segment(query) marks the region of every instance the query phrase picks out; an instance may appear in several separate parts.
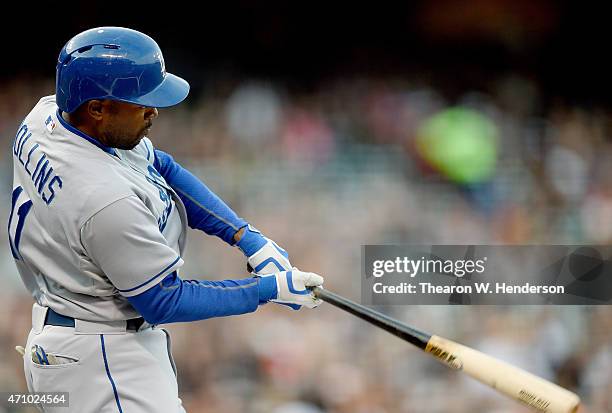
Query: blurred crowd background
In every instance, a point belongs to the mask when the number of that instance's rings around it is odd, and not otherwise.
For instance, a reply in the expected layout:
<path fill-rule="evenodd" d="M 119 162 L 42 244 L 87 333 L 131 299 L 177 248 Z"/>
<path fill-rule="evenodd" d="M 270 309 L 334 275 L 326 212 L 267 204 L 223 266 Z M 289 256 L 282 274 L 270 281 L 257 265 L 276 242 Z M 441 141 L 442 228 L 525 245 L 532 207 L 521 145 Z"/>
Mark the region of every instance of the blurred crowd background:
<path fill-rule="evenodd" d="M 200 26 L 196 16 L 184 16 L 181 26 L 157 16 L 149 20 L 114 16 L 97 6 L 87 15 L 77 6 L 61 29 L 42 16 L 33 20 L 52 34 L 31 41 L 24 37 L 25 49 L 39 52 L 30 63 L 5 64 L 0 71 L 0 141 L 7 150 L 0 154 L 0 218 L 8 219 L 12 178 L 11 142 L 22 119 L 40 97 L 54 93 L 54 57 L 69 37 L 88 27 L 109 24 L 131 26 L 154 36 L 164 51 L 168 70 L 185 77 L 194 85 L 191 97 L 182 106 L 161 110 L 149 138 L 201 178 L 236 211 L 288 250 L 294 266 L 323 274 L 328 288 L 356 300 L 360 298 L 361 244 L 609 244 L 612 240 L 612 117 L 607 62 L 597 60 L 604 48 L 597 13 L 563 3 L 491 0 L 468 2 L 447 0 L 402 6 L 314 6 L 306 10 L 288 10 L 277 1 L 261 7 L 243 1 L 233 9 L 208 5 Z M 523 408 L 464 376 L 450 371 L 402 341 L 325 304 L 317 310 L 296 312 L 268 304 L 251 315 L 170 326 L 181 395 L 188 413 L 359 413 L 526 412 Z M 584 413 L 612 412 L 612 309 L 607 306 L 402 306 L 377 308 L 416 327 L 457 340 L 554 381 L 580 394 Z M 29 329 L 31 298 L 24 292 L 7 245 L 0 252 L 0 391 L 23 391 L 25 387 L 20 359 L 11 348 L 24 343 Z M 201 233 L 190 233 L 182 278 L 220 279 L 247 276 L 241 252 Z"/>

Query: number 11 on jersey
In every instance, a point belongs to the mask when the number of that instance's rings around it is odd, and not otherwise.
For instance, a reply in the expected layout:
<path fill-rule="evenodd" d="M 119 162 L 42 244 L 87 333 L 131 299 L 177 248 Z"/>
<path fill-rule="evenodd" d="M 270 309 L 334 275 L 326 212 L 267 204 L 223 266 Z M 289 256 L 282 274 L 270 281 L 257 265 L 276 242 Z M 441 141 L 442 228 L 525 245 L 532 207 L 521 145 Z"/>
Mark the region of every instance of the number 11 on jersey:
<path fill-rule="evenodd" d="M 25 196 L 20 198 L 22 198 L 21 203 L 19 198 L 23 191 L 23 187 L 19 186 L 13 190 L 11 212 L 9 218 L 8 224 L 9 242 L 12 254 L 15 259 L 20 259 L 19 250 L 19 245 L 23 228 L 27 214 L 28 214 L 32 206 L 32 201 Z M 19 205 L 17 209 L 17 224 L 13 226 L 13 222 L 15 213 L 16 206 Z"/>

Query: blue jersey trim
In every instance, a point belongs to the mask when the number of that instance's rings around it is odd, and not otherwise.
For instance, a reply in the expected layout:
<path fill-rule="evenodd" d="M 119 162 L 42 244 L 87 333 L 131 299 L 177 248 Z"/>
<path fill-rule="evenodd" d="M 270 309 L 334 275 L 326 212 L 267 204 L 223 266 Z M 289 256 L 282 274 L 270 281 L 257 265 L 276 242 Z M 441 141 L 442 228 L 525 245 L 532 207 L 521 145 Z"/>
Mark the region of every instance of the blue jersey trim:
<path fill-rule="evenodd" d="M 61 112 L 58 108 L 57 113 L 57 117 L 59 121 L 66 129 L 75 134 L 85 139 L 96 146 L 108 153 L 114 156 L 118 156 L 114 148 L 106 146 L 94 138 L 89 136 L 78 129 L 74 127 L 64 120 L 62 116 Z"/>
<path fill-rule="evenodd" d="M 150 161 L 150 157 L 151 155 L 150 150 L 146 142 L 147 141 L 144 141 L 144 145 L 147 150 L 147 160 Z"/>
<path fill-rule="evenodd" d="M 110 371 L 106 355 L 104 337 L 101 333 L 100 337 L 102 353 L 106 371 L 107 375 L 112 386 L 115 399 L 118 409 L 120 413 L 123 413 L 116 386 L 112 377 Z"/>
<path fill-rule="evenodd" d="M 153 280 L 158 277 L 178 262 L 181 258 L 179 255 L 175 260 L 161 271 L 146 281 L 137 286 L 136 286 L 132 288 L 123 290 L 119 289 L 118 290 L 118 291 L 123 292 L 130 292 L 142 287 Z"/>

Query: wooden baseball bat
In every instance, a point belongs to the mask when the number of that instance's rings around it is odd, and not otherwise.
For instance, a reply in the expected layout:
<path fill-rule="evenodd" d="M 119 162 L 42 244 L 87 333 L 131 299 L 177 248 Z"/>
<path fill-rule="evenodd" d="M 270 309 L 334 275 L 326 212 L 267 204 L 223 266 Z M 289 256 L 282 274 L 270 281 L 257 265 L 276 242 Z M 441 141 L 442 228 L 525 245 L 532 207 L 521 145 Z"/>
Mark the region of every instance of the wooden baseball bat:
<path fill-rule="evenodd" d="M 396 320 L 320 287 L 315 287 L 313 291 L 315 296 L 366 321 L 379 327 L 418 347 L 452 369 L 461 370 L 477 380 L 510 397 L 540 412 L 549 413 L 575 413 L 578 409 L 581 400 L 577 395 L 557 385 L 507 363 L 455 342 L 435 335 L 431 335 L 408 326 Z"/>

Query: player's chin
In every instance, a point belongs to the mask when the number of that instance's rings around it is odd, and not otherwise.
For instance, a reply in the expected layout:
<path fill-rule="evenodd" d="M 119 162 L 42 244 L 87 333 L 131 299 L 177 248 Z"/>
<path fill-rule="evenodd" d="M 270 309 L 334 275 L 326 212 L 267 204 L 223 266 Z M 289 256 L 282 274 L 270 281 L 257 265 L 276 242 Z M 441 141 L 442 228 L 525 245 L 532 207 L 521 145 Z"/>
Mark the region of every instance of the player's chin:
<path fill-rule="evenodd" d="M 137 141 L 139 142 L 140 140 L 149 134 L 151 127 L 150 129 L 150 126 L 144 129 L 139 133 Z"/>
<path fill-rule="evenodd" d="M 120 145 L 117 146 L 118 149 L 126 150 L 130 150 L 135 148 L 140 142 L 142 138 L 144 135 L 136 138 L 134 141 L 130 142 L 125 142 Z"/>

